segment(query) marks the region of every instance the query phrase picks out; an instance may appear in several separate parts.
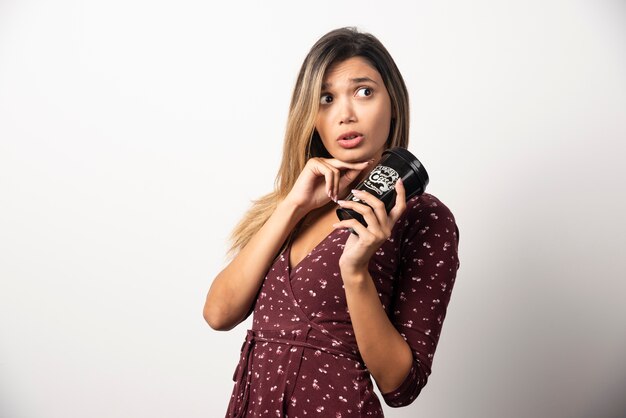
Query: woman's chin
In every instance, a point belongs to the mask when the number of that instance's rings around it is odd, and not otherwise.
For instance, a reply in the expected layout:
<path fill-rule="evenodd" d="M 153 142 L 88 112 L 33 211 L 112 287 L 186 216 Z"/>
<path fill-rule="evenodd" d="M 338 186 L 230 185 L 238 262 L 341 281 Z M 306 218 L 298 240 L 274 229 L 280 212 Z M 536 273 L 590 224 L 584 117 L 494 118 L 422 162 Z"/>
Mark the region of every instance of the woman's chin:
<path fill-rule="evenodd" d="M 342 150 L 336 150 L 331 153 L 332 157 L 336 159 L 346 163 L 357 163 L 366 162 L 370 160 L 375 157 L 371 153 L 365 152 L 362 150 L 354 149 L 346 150 L 340 149 Z"/>

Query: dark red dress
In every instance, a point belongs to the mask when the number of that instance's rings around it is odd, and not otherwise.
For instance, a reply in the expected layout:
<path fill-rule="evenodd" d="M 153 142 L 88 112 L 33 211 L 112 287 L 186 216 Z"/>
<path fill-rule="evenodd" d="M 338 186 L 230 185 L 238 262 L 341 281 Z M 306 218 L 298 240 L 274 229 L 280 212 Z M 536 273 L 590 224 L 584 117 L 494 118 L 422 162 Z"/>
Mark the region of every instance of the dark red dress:
<path fill-rule="evenodd" d="M 235 385 L 226 417 L 285 417 L 294 418 L 317 417 L 383 417 L 383 412 L 368 371 L 360 357 L 349 314 L 338 262 L 349 234 L 348 230 L 335 230 L 326 237 L 292 270 L 289 266 L 290 245 L 274 262 L 262 284 L 254 309 L 253 324 L 242 347 L 240 360 L 234 375 Z M 427 381 L 459 264 L 457 253 L 459 234 L 453 215 L 435 196 L 425 194 L 409 200 L 405 211 L 393 229 L 392 235 L 370 259 L 369 270 L 378 290 L 381 302 L 394 325 L 411 347 L 414 357 L 412 369 L 402 384 L 395 391 L 383 394 L 384 402 L 393 407 L 408 405 L 416 398 Z"/>

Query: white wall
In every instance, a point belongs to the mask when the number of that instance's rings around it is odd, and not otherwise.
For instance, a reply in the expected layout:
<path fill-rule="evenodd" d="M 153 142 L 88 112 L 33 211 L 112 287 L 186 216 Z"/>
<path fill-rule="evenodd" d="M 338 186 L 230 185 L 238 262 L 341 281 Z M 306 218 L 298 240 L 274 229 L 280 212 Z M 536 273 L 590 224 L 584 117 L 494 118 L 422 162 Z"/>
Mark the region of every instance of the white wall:
<path fill-rule="evenodd" d="M 429 191 L 444 201 L 456 215 L 461 232 L 461 267 L 428 386 L 412 407 L 387 411 L 389 417 L 474 418 L 616 418 L 625 414 L 626 287 L 623 269 L 626 240 L 623 152 L 626 138 L 626 4 L 621 0 L 427 1 L 375 1 L 242 2 L 110 0 L 106 2 L 7 0 L 0 2 L 0 416 L 10 418 L 223 417 L 246 323 L 228 333 L 213 332 L 203 321 L 201 312 L 208 285 L 223 265 L 227 235 L 252 199 L 270 190 L 278 164 L 289 98 L 300 63 L 315 40 L 330 29 L 353 24 L 376 35 L 390 49 L 406 79 L 412 99 L 412 149 L 425 164 L 431 176 Z"/>

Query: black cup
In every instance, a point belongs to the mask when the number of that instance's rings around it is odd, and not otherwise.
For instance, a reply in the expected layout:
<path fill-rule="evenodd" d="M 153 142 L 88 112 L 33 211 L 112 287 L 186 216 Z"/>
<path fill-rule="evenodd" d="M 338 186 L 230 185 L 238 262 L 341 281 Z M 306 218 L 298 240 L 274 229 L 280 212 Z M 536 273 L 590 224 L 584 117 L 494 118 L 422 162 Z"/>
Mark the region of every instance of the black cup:
<path fill-rule="evenodd" d="M 384 202 L 388 214 L 395 204 L 396 197 L 395 184 L 398 179 L 402 178 L 406 193 L 406 200 L 423 193 L 429 181 L 428 175 L 423 165 L 414 155 L 405 148 L 396 147 L 384 151 L 378 165 L 373 168 L 365 179 L 358 184 L 354 189 L 366 191 Z M 367 228 L 367 223 L 360 214 L 351 209 L 339 208 L 335 211 L 340 220 L 344 220 L 354 218 Z M 344 199 L 366 204 L 351 193 Z"/>

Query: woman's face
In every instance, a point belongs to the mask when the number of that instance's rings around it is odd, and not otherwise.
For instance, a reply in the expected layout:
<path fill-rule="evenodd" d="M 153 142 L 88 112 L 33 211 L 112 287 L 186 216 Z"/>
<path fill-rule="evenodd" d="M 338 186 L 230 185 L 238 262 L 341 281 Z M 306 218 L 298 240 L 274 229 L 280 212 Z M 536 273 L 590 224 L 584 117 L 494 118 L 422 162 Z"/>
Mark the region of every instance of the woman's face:
<path fill-rule="evenodd" d="M 353 57 L 329 66 L 324 78 L 320 100 L 320 106 L 316 119 L 315 127 L 326 149 L 334 158 L 347 162 L 358 162 L 367 161 L 373 158 L 377 161 L 382 156 L 389 134 L 391 119 L 391 103 L 389 95 L 379 72 L 362 57 Z"/>

